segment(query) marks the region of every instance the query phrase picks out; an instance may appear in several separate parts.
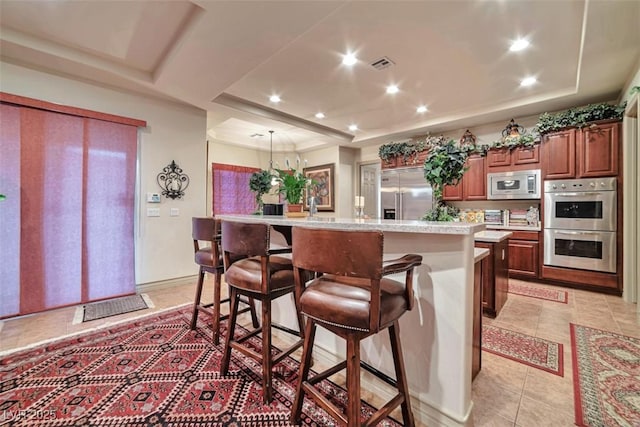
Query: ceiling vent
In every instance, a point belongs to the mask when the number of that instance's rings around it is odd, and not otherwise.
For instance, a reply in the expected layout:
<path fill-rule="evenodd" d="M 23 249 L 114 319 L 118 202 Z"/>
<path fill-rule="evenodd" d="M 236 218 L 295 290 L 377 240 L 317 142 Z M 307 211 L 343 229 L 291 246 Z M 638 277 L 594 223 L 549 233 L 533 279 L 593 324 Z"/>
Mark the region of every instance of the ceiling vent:
<path fill-rule="evenodd" d="M 373 67 L 378 70 L 382 70 L 391 66 L 395 64 L 392 60 L 385 56 L 376 60 L 370 64 Z"/>

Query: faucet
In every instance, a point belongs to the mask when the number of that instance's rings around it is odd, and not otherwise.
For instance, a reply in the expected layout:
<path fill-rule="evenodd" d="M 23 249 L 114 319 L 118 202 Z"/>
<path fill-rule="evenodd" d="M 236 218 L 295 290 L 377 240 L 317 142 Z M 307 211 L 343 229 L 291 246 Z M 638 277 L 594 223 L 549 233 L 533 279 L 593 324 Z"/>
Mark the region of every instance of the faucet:
<path fill-rule="evenodd" d="M 313 217 L 317 212 L 317 202 L 316 197 L 311 196 L 308 198 L 309 212 L 309 217 Z"/>

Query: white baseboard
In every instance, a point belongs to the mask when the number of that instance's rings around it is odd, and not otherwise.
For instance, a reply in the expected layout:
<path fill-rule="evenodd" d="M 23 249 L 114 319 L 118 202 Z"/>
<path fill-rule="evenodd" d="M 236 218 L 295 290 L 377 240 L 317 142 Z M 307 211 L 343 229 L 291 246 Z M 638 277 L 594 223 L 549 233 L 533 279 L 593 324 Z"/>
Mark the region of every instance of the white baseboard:
<path fill-rule="evenodd" d="M 198 278 L 197 274 L 192 276 L 188 276 L 160 281 L 152 282 L 141 284 L 136 284 L 136 293 L 148 292 L 152 290 L 160 289 L 189 284 L 193 283 L 193 284 L 197 283 Z"/>

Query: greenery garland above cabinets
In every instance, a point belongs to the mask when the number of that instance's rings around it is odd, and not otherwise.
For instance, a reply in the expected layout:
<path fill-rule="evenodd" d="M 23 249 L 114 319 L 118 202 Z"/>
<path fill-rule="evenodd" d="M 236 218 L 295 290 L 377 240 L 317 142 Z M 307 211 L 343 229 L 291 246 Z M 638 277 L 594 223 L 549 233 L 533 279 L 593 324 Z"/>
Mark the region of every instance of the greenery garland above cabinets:
<path fill-rule="evenodd" d="M 425 149 L 424 143 L 420 142 L 413 143 L 407 142 L 396 143 L 392 142 L 393 143 L 384 144 L 379 147 L 379 155 L 380 159 L 384 161 L 388 161 L 394 157 L 402 157 L 405 161 L 412 156 L 416 155 Z"/>
<path fill-rule="evenodd" d="M 594 104 L 590 104 L 586 106 L 571 108 L 567 110 L 555 113 L 544 113 L 540 115 L 535 128 L 540 134 L 544 134 L 571 127 L 583 128 L 589 122 L 612 119 L 622 119 L 626 106 L 626 102 L 620 105 L 613 105 L 606 103 Z"/>
<path fill-rule="evenodd" d="M 443 145 L 447 142 L 443 136 L 434 137 L 430 136 L 422 138 L 415 138 L 410 142 L 393 142 L 381 145 L 378 152 L 379 158 L 386 164 L 394 164 L 395 158 L 402 161 L 397 163 L 400 165 L 417 164 L 421 153 L 429 152 L 434 147 Z"/>

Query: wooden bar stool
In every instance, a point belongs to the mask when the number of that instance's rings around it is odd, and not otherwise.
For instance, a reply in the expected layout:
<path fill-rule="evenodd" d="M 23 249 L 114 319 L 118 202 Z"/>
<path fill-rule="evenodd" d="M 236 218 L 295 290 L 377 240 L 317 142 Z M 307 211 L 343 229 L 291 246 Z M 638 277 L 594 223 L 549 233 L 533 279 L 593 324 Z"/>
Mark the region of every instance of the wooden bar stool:
<path fill-rule="evenodd" d="M 194 302 L 190 328 L 195 331 L 199 312 L 203 311 L 212 316 L 213 343 L 218 346 L 220 333 L 219 328 L 220 321 L 226 319 L 229 315 L 220 315 L 221 304 L 229 302 L 229 298 L 221 299 L 221 284 L 224 267 L 220 246 L 220 221 L 210 217 L 192 217 L 192 235 L 194 247 L 194 262 L 199 265 L 199 275 Z M 202 304 L 201 299 L 205 273 L 215 274 L 213 303 Z M 239 312 L 251 311 L 254 328 L 259 326 L 254 301 L 242 301 L 249 305 Z"/>
<path fill-rule="evenodd" d="M 339 424 L 350 427 L 376 425 L 400 405 L 405 426 L 414 426 L 399 334 L 399 318 L 413 306 L 412 282 L 414 267 L 421 264 L 422 256 L 410 254 L 398 259 L 383 262 L 383 233 L 378 231 L 357 231 L 316 229 L 301 227 L 293 227 L 293 261 L 296 284 L 296 296 L 301 311 L 306 318 L 305 340 L 295 399 L 290 422 L 299 426 L 305 394 L 335 418 Z M 367 420 L 361 423 L 360 358 L 360 343 L 363 339 L 388 328 L 396 376 L 397 394 Z M 317 324 L 346 340 L 346 360 L 309 379 L 309 374 L 315 334 Z M 346 367 L 347 409 L 345 414 L 325 397 L 314 385 L 340 371 Z M 388 274 L 406 272 L 404 283 L 383 277 Z M 307 283 L 308 272 L 323 273 Z M 382 373 L 373 371 L 375 375 L 389 382 Z"/>
<path fill-rule="evenodd" d="M 243 223 L 222 221 L 222 246 L 226 281 L 230 287 L 231 307 L 228 333 L 226 337 L 220 371 L 221 375 L 227 375 L 230 362 L 231 348 L 238 351 L 262 364 L 263 378 L 263 403 L 270 403 L 272 399 L 272 367 L 302 345 L 304 340 L 299 339 L 288 348 L 273 356 L 271 350 L 271 301 L 294 291 L 295 285 L 290 257 L 281 254 L 290 253 L 292 248 L 270 249 L 270 226 L 262 223 Z M 261 301 L 262 310 L 262 327 L 248 332 L 239 338 L 234 338 L 238 308 L 238 301 L 241 295 Z M 261 332 L 262 338 L 262 349 L 259 353 L 241 344 Z M 299 332 L 273 324 L 273 326 L 302 338 L 303 320 L 299 310 L 296 310 Z"/>

